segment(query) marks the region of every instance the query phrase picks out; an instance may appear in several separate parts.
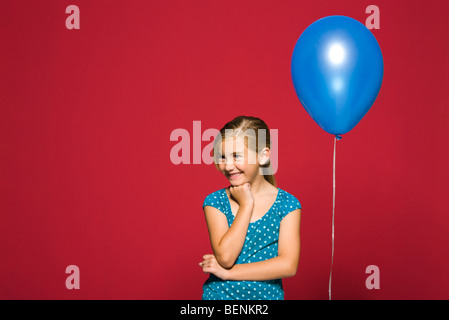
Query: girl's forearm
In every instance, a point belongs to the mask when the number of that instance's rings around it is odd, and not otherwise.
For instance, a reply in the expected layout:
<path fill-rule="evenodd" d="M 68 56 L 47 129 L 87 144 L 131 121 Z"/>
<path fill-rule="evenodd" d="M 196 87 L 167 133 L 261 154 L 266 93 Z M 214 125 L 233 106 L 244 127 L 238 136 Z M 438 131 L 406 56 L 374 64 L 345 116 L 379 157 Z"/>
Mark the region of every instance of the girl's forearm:
<path fill-rule="evenodd" d="M 241 206 L 238 211 L 231 226 L 222 238 L 217 249 L 215 253 L 217 260 L 223 267 L 228 268 L 232 267 L 232 266 L 240 253 L 243 247 L 251 217 L 253 209 L 253 205 L 248 205 L 246 206 Z"/>
<path fill-rule="evenodd" d="M 297 270 L 298 261 L 286 257 L 279 256 L 266 260 L 252 263 L 238 264 L 227 270 L 227 275 L 225 280 L 236 280 L 261 281 L 279 279 L 294 276 Z"/>

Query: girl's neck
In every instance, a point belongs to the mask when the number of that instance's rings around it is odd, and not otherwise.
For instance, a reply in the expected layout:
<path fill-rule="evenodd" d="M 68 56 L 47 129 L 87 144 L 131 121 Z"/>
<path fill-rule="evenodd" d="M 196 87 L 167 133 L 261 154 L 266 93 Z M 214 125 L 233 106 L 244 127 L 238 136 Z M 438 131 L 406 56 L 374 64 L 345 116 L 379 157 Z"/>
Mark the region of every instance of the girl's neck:
<path fill-rule="evenodd" d="M 252 183 L 251 181 L 251 191 L 254 196 L 262 195 L 265 194 L 270 191 L 275 186 L 273 186 L 265 179 L 263 175 L 259 175 Z"/>

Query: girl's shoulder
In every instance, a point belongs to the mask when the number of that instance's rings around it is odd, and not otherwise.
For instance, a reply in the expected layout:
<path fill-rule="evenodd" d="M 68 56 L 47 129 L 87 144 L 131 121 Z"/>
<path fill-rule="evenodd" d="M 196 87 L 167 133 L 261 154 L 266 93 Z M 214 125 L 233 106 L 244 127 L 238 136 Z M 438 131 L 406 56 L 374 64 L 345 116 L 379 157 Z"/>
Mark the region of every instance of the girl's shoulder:
<path fill-rule="evenodd" d="M 279 203 L 281 211 L 281 218 L 285 217 L 287 214 L 297 209 L 302 209 L 301 203 L 300 202 L 297 197 L 290 193 L 280 188 L 279 189 Z"/>
<path fill-rule="evenodd" d="M 280 192 L 281 193 L 284 200 L 291 201 L 296 199 L 297 200 L 298 200 L 296 196 L 283 189 L 279 188 Z"/>
<path fill-rule="evenodd" d="M 224 188 L 217 190 L 205 196 L 203 203 L 203 207 L 207 205 L 212 206 L 220 210 L 222 209 L 224 202 L 225 197 L 227 197 L 226 193 L 225 188 Z"/>

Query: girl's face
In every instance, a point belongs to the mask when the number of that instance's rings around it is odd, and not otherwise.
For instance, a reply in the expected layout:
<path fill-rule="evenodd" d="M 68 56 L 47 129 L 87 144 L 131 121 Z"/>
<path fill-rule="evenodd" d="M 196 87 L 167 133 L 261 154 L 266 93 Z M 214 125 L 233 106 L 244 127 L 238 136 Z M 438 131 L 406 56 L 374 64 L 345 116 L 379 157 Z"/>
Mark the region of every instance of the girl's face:
<path fill-rule="evenodd" d="M 229 138 L 223 139 L 221 145 L 221 151 L 218 155 L 218 166 L 221 172 L 223 172 L 233 186 L 238 186 L 248 182 L 252 183 L 259 173 L 259 160 L 256 152 L 248 149 L 242 137 L 233 137 Z"/>

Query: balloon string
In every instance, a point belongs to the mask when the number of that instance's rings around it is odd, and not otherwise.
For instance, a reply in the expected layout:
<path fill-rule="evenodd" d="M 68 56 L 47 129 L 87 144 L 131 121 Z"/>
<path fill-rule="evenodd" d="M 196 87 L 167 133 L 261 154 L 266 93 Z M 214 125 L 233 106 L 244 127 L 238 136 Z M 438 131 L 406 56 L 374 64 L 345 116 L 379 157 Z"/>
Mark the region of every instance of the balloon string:
<path fill-rule="evenodd" d="M 332 274 L 334 256 L 334 228 L 335 208 L 335 169 L 336 149 L 336 141 L 341 139 L 341 136 L 337 135 L 335 135 L 334 142 L 333 164 L 333 202 L 332 223 L 332 251 L 331 264 L 329 282 L 329 300 L 331 300 L 331 294 Z"/>

